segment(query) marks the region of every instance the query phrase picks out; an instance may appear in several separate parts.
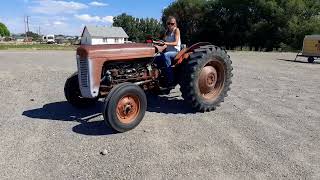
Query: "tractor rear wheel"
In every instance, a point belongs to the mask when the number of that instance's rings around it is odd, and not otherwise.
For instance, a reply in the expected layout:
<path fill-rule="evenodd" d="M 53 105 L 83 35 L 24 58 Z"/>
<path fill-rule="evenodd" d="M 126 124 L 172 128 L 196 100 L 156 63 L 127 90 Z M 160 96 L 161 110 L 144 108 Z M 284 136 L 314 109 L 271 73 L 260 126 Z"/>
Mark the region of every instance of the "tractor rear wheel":
<path fill-rule="evenodd" d="M 91 99 L 82 97 L 80 90 L 78 78 L 78 74 L 77 72 L 73 74 L 66 80 L 64 88 L 64 93 L 67 100 L 70 104 L 78 108 L 83 108 L 91 106 L 95 104 L 98 100 L 98 98 Z"/>
<path fill-rule="evenodd" d="M 212 111 L 224 101 L 224 99 L 227 95 L 227 93 L 230 89 L 233 68 L 232 67 L 232 62 L 226 52 L 220 48 L 212 45 L 203 46 L 195 50 L 190 56 L 189 61 L 185 63 L 184 73 L 182 78 L 180 78 L 180 83 L 182 95 L 185 101 L 192 105 L 195 110 L 203 112 L 208 111 Z"/>
<path fill-rule="evenodd" d="M 122 83 L 111 90 L 105 101 L 105 105 L 102 113 L 107 124 L 113 129 L 119 132 L 125 132 L 133 129 L 140 124 L 145 114 L 147 107 L 147 99 L 145 94 L 143 90 L 138 86 L 132 83 Z"/>

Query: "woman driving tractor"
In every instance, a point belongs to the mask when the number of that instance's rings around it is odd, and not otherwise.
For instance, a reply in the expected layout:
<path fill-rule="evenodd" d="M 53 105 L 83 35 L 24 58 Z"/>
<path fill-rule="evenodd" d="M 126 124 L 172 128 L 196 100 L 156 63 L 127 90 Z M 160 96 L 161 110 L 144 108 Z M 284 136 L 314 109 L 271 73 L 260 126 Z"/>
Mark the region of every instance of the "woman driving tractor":
<path fill-rule="evenodd" d="M 76 107 L 88 107 L 93 105 L 98 102 L 100 98 L 104 98 L 104 104 L 102 112 L 106 124 L 113 129 L 119 132 L 124 132 L 135 128 L 142 120 L 147 109 L 147 97 L 145 91 L 154 92 L 160 94 L 169 94 L 175 84 L 179 84 L 181 95 L 185 102 L 189 104 L 194 110 L 202 112 L 213 111 L 223 102 L 230 88 L 233 68 L 231 62 L 230 57 L 225 50 L 210 43 L 202 42 L 191 45 L 190 47 L 180 51 L 181 46 L 180 31 L 178 30 L 175 17 L 169 17 L 167 23 L 167 30 L 162 42 L 154 41 L 149 37 L 148 43 L 125 44 L 109 45 L 86 45 L 80 46 L 77 50 L 77 71 L 67 79 L 64 89 L 65 96 L 68 102 Z M 171 61 L 176 57 L 176 61 Z"/>
<path fill-rule="evenodd" d="M 174 80 L 172 66 L 171 68 L 172 61 L 181 49 L 181 44 L 180 31 L 178 27 L 177 28 L 177 23 L 175 17 L 171 16 L 169 16 L 166 25 L 167 23 L 167 30 L 165 34 L 164 42 L 161 44 L 167 46 L 166 50 L 161 56 L 160 61 L 162 61 L 157 63 L 163 64 L 161 65 L 165 67 L 165 69 L 167 77 L 167 86 L 170 87 L 174 85 Z"/>

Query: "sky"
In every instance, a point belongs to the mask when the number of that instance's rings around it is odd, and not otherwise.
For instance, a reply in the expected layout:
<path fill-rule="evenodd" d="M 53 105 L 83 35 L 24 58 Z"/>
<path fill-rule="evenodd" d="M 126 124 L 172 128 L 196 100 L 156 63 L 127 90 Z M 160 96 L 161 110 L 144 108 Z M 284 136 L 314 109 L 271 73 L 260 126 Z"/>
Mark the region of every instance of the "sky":
<path fill-rule="evenodd" d="M 135 17 L 144 18 L 149 17 L 155 18 L 160 20 L 163 9 L 175 0 L 5 0 L 1 2 L 0 11 L 0 21 L 6 25 L 11 33 L 24 33 L 25 29 L 24 22 L 24 17 L 29 15 L 29 27 L 30 31 L 36 32 L 40 29 L 41 34 L 51 34 L 80 35 L 84 26 L 87 25 L 111 26 L 113 17 L 121 14 L 122 13 L 126 13 Z"/>

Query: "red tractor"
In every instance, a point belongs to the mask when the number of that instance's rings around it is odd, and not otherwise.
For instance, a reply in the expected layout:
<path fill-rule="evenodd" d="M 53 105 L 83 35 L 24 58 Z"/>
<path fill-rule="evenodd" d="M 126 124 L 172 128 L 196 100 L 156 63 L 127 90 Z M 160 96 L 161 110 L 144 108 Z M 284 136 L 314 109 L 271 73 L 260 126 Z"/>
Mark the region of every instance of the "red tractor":
<path fill-rule="evenodd" d="M 166 80 L 166 76 L 162 68 L 157 66 L 154 62 L 155 58 L 164 51 L 166 47 L 155 43 L 137 44 L 91 45 L 86 45 L 80 46 L 77 50 L 77 61 L 78 71 L 69 77 L 65 84 L 64 90 L 67 101 L 75 107 L 86 107 L 92 105 L 97 102 L 100 98 L 104 98 L 105 103 L 102 112 L 105 121 L 110 127 L 119 132 L 124 132 L 133 129 L 140 123 L 144 116 L 147 108 L 147 100 L 145 91 L 159 92 L 159 90 L 165 89 Z M 230 88 L 233 68 L 232 67 L 230 57 L 225 50 L 213 45 L 209 43 L 198 43 L 180 51 L 173 61 L 173 67 L 175 79 L 175 85 L 180 84 L 180 90 L 185 101 L 192 106 L 195 110 L 203 112 L 212 111 L 223 102 Z"/>

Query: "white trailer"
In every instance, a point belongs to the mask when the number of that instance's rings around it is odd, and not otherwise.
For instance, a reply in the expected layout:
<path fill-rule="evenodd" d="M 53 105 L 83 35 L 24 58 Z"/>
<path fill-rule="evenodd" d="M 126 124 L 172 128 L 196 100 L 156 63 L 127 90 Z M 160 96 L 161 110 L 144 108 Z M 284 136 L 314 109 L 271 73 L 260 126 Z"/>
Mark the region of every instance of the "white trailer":
<path fill-rule="evenodd" d="M 54 44 L 55 42 L 55 36 L 53 35 L 47 35 L 43 36 L 43 41 L 48 44 Z"/>

